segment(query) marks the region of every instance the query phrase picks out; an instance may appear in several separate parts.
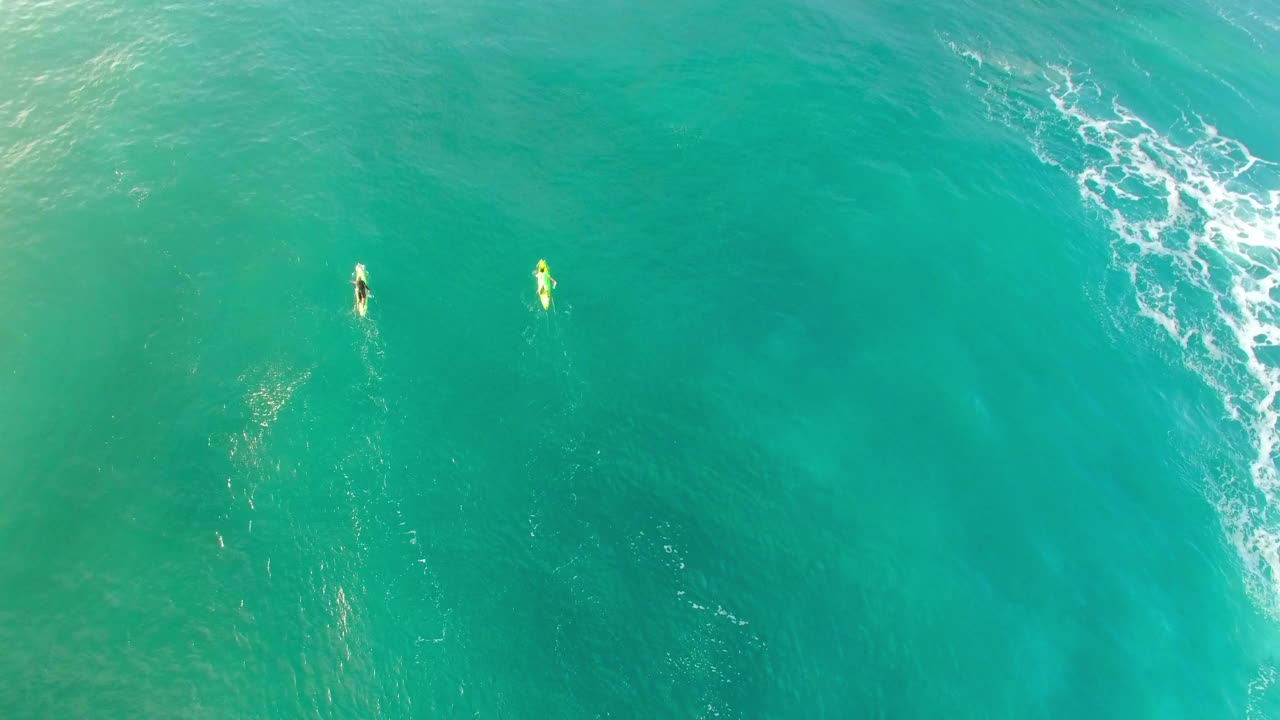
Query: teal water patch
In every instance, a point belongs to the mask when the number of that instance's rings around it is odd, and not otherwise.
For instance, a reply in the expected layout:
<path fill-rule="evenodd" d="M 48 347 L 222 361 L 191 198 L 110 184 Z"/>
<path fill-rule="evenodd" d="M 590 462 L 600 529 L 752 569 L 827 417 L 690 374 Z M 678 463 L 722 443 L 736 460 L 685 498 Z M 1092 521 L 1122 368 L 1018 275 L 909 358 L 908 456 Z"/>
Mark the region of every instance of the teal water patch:
<path fill-rule="evenodd" d="M 0 709 L 5 717 L 1276 717 L 1275 347 L 1277 107 L 1271 96 L 1278 21 L 1265 6 L 1182 3 L 1160 8 L 989 6 L 852 7 L 825 3 L 543 4 L 145 6 L 91 0 L 6 5 L 0 27 L 0 265 L 23 292 L 4 325 L 0 454 Z M 551 313 L 541 309 L 530 272 L 544 256 L 560 281 Z M 351 268 L 365 262 L 374 294 L 365 320 L 352 313 Z"/>

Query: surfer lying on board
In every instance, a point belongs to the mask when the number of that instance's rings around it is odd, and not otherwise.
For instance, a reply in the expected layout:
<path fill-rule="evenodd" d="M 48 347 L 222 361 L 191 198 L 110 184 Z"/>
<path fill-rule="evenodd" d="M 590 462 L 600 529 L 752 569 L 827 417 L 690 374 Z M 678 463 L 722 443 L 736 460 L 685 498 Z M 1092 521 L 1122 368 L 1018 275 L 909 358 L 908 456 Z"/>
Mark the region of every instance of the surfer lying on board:
<path fill-rule="evenodd" d="M 362 316 L 367 303 L 369 292 L 364 265 L 357 263 L 355 267 L 355 279 L 351 282 L 355 289 L 357 310 L 361 311 Z"/>
<path fill-rule="evenodd" d="M 555 280 L 549 273 L 549 268 L 545 260 L 540 260 L 533 274 L 537 280 L 538 286 L 538 291 L 541 292 L 546 286 L 547 281 L 550 280 L 552 289 L 557 285 Z"/>

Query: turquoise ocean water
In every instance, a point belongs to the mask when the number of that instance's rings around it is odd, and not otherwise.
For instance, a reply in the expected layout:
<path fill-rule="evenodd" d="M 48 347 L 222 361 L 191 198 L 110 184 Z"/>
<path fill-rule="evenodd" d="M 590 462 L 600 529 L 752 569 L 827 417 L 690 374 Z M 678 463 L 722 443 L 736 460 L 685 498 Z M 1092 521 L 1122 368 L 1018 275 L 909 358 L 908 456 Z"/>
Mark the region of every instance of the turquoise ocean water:
<path fill-rule="evenodd" d="M 1280 718 L 1280 153 L 1280 10 L 1272 3 L 1219 0 L 1130 3 L 960 3 L 439 1 L 140 3 L 123 0 L 0 2 L 0 269 L 10 282 L 0 352 L 0 718 Z M 530 271 L 545 256 L 559 283 L 551 313 L 537 306 Z M 351 313 L 350 270 L 365 262 L 374 296 L 366 320 Z"/>

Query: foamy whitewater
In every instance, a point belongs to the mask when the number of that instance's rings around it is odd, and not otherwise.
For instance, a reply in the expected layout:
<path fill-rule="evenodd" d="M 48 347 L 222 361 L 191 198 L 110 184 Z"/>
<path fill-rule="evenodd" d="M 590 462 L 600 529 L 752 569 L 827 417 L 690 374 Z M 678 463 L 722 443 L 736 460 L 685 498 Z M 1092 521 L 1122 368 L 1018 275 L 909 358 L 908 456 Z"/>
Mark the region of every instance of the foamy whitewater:
<path fill-rule="evenodd" d="M 1244 143 L 1222 135 L 1199 115 L 1189 114 L 1162 133 L 1101 87 L 1086 70 L 1051 64 L 1039 69 L 1026 60 L 986 60 L 980 52 L 951 44 L 953 51 L 972 65 L 972 81 L 991 117 L 1025 134 L 1038 159 L 1070 175 L 1077 182 L 1082 202 L 1103 219 L 1114 235 L 1113 260 L 1133 282 L 1135 311 L 1165 330 L 1183 351 L 1182 361 L 1221 396 L 1225 419 L 1246 430 L 1254 454 L 1248 478 L 1231 473 L 1206 476 L 1207 489 L 1242 560 L 1251 594 L 1269 614 L 1280 619 L 1280 478 L 1280 414 L 1277 410 L 1280 374 L 1280 165 L 1255 156 Z"/>

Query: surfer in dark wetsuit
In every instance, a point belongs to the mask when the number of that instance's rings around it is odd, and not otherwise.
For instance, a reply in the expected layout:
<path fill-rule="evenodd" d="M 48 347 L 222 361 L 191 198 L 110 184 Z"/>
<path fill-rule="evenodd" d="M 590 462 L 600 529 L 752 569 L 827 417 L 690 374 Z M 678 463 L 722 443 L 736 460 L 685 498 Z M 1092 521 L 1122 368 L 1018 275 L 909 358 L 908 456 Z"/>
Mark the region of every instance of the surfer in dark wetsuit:
<path fill-rule="evenodd" d="M 356 305 L 357 311 L 363 316 L 367 306 L 367 300 L 369 296 L 369 287 L 367 283 L 365 268 L 363 264 L 357 264 L 354 271 L 355 278 L 351 283 L 355 287 Z"/>

